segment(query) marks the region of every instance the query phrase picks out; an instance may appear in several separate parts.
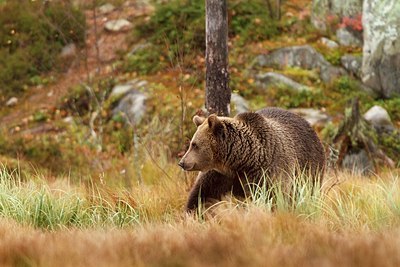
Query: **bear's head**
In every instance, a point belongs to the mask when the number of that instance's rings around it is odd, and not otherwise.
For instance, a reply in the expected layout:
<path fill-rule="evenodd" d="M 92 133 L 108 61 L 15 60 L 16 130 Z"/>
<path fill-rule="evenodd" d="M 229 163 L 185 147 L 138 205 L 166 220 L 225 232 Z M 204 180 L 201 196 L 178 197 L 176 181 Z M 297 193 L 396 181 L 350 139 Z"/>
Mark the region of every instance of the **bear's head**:
<path fill-rule="evenodd" d="M 229 118 L 219 117 L 213 114 L 206 118 L 194 116 L 193 121 L 197 127 L 197 129 L 190 143 L 189 149 L 182 158 L 178 165 L 187 171 L 200 171 L 204 172 L 215 168 L 220 164 L 223 141 L 224 131 L 223 121 Z"/>

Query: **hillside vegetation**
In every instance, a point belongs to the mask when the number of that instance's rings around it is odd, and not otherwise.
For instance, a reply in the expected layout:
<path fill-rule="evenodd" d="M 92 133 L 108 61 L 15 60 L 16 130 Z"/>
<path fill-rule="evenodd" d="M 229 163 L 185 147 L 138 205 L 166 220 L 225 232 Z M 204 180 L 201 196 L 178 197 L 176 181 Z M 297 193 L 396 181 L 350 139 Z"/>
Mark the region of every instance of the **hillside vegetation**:
<path fill-rule="evenodd" d="M 317 69 L 302 69 L 298 67 L 275 68 L 256 65 L 256 57 L 282 47 L 309 44 L 336 68 L 344 54 L 361 55 L 361 48 L 352 46 L 329 49 L 319 41 L 323 35 L 312 27 L 310 20 L 311 0 L 281 0 L 280 19 L 274 1 L 253 1 L 229 0 L 229 61 L 232 92 L 246 98 L 250 111 L 273 105 L 288 108 L 313 108 L 326 114 L 331 121 L 314 126 L 328 151 L 341 124 L 348 116 L 349 101 L 359 98 L 361 114 L 377 103 L 388 111 L 396 130 L 386 135 L 371 134 L 373 142 L 394 162 L 394 169 L 377 163 L 377 171 L 365 176 L 351 170 L 339 170 L 334 164 L 329 167 L 321 190 L 311 190 L 310 185 L 299 182 L 294 186 L 292 197 L 284 197 L 279 185 L 269 189 L 261 186 L 245 199 L 237 199 L 228 195 L 221 202 L 208 204 L 189 216 L 183 209 L 187 196 L 197 174 L 183 172 L 177 165 L 178 159 L 182 156 L 195 129 L 191 119 L 202 108 L 204 101 L 204 1 L 129 1 L 47 1 L 29 1 L 0 1 L 0 66 L 0 266 L 400 266 L 400 140 L 398 130 L 400 123 L 400 97 L 383 99 L 362 89 L 357 79 L 349 74 L 327 83 L 323 81 Z M 134 111 L 144 115 L 132 121 L 126 114 L 116 111 L 124 96 L 113 94 L 113 87 L 134 83 L 134 94 L 142 97 L 145 108 Z M 299 93 L 279 84 L 264 90 L 255 78 L 257 74 L 271 71 L 284 75 L 310 89 Z M 131 23 L 125 30 L 114 32 L 105 29 L 107 21 L 125 18 Z M 75 52 L 66 58 L 62 58 L 63 47 L 75 43 Z M 104 3 L 113 3 L 112 11 L 101 11 Z M 349 148 L 359 141 L 349 138 Z M 5 105 L 14 96 L 18 101 Z M 336 38 L 332 33 L 325 33 L 325 37 Z M 232 105 L 232 116 L 238 108 Z"/>

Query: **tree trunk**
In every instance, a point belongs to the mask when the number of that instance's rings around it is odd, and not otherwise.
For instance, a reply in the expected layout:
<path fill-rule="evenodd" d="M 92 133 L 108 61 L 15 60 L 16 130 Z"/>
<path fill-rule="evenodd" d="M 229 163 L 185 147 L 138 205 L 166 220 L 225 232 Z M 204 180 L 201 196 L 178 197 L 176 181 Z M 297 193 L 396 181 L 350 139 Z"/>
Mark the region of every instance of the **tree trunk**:
<path fill-rule="evenodd" d="M 277 0 L 276 2 L 276 6 L 277 10 L 276 9 L 277 14 L 276 18 L 278 19 L 276 20 L 280 20 L 281 16 L 281 0 Z"/>
<path fill-rule="evenodd" d="M 205 104 L 208 114 L 216 113 L 217 115 L 224 116 L 229 116 L 230 110 L 230 105 L 231 91 L 229 87 L 228 58 L 228 32 L 227 9 L 226 0 L 206 0 L 206 97 Z"/>

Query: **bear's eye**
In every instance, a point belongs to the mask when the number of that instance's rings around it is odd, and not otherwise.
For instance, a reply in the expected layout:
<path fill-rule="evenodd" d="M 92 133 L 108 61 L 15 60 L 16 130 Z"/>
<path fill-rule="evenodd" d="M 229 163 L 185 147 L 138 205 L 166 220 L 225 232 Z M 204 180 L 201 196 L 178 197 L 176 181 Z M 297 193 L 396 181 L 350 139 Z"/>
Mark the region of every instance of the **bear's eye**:
<path fill-rule="evenodd" d="M 192 147 L 193 149 L 197 149 L 198 147 L 196 143 L 192 143 Z"/>

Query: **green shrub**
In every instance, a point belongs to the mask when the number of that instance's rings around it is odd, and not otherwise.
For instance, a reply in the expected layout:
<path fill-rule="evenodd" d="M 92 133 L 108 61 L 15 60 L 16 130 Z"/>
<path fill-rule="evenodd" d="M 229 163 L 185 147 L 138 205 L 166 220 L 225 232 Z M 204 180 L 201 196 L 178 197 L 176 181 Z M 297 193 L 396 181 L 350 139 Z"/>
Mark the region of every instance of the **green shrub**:
<path fill-rule="evenodd" d="M 131 72 L 135 71 L 139 74 L 143 75 L 149 73 L 154 73 L 165 67 L 166 63 L 160 60 L 161 55 L 160 55 L 159 51 L 149 48 L 151 49 L 142 49 L 138 51 L 132 55 L 127 58 L 123 64 L 124 71 Z"/>
<path fill-rule="evenodd" d="M 66 1 L 56 1 L 43 3 L 40 1 L 7 1 L 4 5 L 0 6 L 0 25 L 3 25 L 0 29 L 0 95 L 7 95 L 20 93 L 29 82 L 32 77 L 39 75 L 50 70 L 57 65 L 57 56 L 63 46 L 73 42 L 79 44 L 83 44 L 85 37 L 85 19 L 83 13 L 73 8 L 72 4 Z"/>
<path fill-rule="evenodd" d="M 151 17 L 148 23 L 138 26 L 136 32 L 139 37 L 149 38 L 149 41 L 154 44 L 164 47 L 166 45 L 172 46 L 175 48 L 179 47 L 185 51 L 188 52 L 193 49 L 197 50 L 200 49 L 205 50 L 205 9 L 203 0 L 195 0 L 191 1 L 187 0 L 182 1 L 178 0 L 174 0 L 166 3 L 157 5 L 154 13 Z"/>
<path fill-rule="evenodd" d="M 399 167 L 400 165 L 400 132 L 398 131 L 394 131 L 390 133 L 383 133 L 383 134 L 379 136 L 379 142 L 382 147 L 382 148 L 390 158 L 394 160 L 397 167 Z"/>
<path fill-rule="evenodd" d="M 160 58 L 168 58 L 174 64 L 183 64 L 188 66 L 192 66 L 193 62 L 186 59 L 193 60 L 193 55 L 197 55 L 205 52 L 205 11 L 204 0 L 174 0 L 157 5 L 154 13 L 151 17 L 149 21 L 139 25 L 135 30 L 135 34 L 138 38 L 142 38 L 148 40 L 155 46 L 154 49 L 148 49 L 128 59 L 127 71 L 135 70 L 142 74 L 154 72 L 157 68 L 158 64 Z M 249 41 L 260 41 L 269 38 L 271 38 L 279 33 L 277 22 L 271 19 L 268 9 L 267 1 L 256 0 L 251 2 L 239 0 L 228 1 L 229 32 L 229 36 L 237 38 L 235 43 L 240 45 Z"/>
<path fill-rule="evenodd" d="M 99 80 L 94 81 L 90 84 L 86 84 L 78 85 L 71 87 L 69 94 L 65 96 L 62 102 L 59 106 L 63 110 L 69 113 L 79 117 L 84 118 L 91 112 L 97 109 L 101 108 L 107 109 L 110 104 L 108 101 L 101 103 L 102 101 L 107 99 L 111 91 L 115 84 L 115 80 L 112 78 L 104 78 Z M 110 102 L 114 99 L 109 99 Z M 98 105 L 104 105 L 101 107 Z"/>
<path fill-rule="evenodd" d="M 228 1 L 229 3 L 228 12 L 230 13 L 229 32 L 231 36 L 238 36 L 242 43 L 249 41 L 260 41 L 274 37 L 279 33 L 278 22 L 270 18 L 272 14 L 269 14 L 268 1 L 262 0 L 247 1 L 237 0 L 235 1 Z"/>
<path fill-rule="evenodd" d="M 300 92 L 294 91 L 290 89 L 284 87 L 280 87 L 272 90 L 269 90 L 268 95 L 269 99 L 273 99 L 274 102 L 273 105 L 285 108 L 287 109 L 292 108 L 302 107 L 307 108 L 312 108 L 310 107 L 316 108 L 321 106 L 320 103 L 323 96 L 321 90 L 311 90 L 313 91 L 304 90 Z"/>
<path fill-rule="evenodd" d="M 329 106 L 332 111 L 337 111 L 341 112 L 345 107 L 350 100 L 357 97 L 364 108 L 367 103 L 372 103 L 374 98 L 365 91 L 360 87 L 360 83 L 348 76 L 342 76 L 336 80 L 330 85 L 326 89 L 325 94 L 330 100 Z"/>

